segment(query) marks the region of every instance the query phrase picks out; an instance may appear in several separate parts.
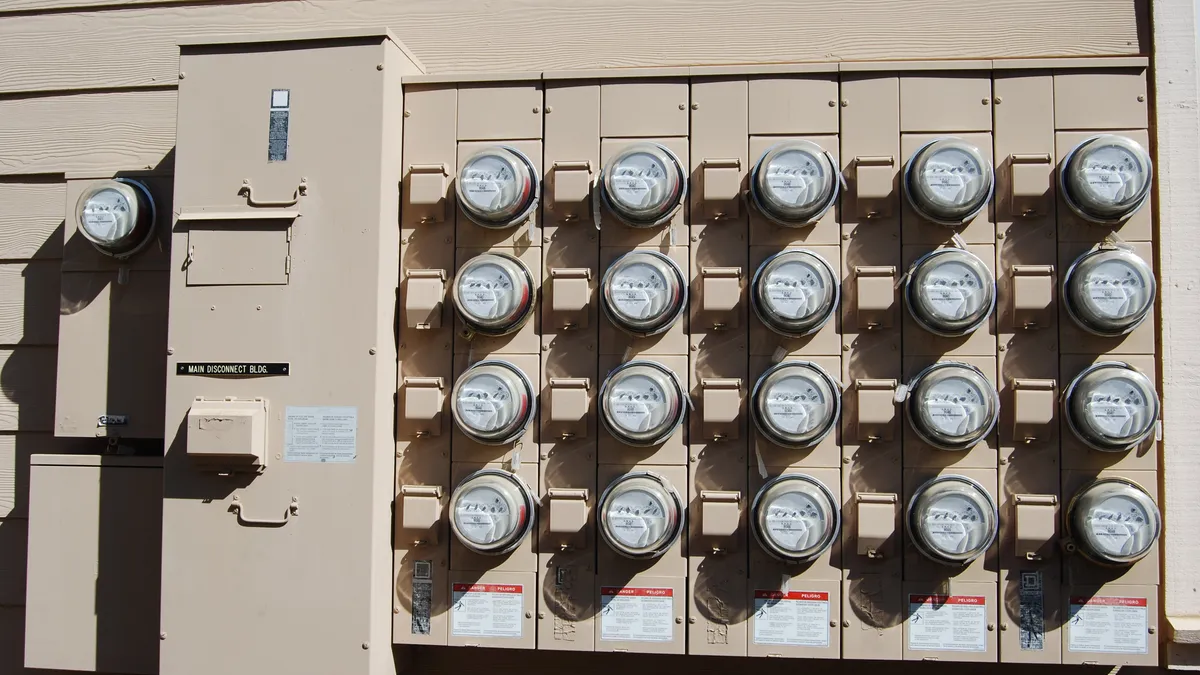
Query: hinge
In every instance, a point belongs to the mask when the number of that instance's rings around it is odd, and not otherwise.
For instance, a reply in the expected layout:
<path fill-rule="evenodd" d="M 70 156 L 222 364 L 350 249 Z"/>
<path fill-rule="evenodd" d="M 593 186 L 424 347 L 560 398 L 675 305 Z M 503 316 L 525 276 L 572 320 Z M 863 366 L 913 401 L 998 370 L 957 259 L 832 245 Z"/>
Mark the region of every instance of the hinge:
<path fill-rule="evenodd" d="M 285 257 L 285 275 L 290 275 L 291 269 L 291 264 L 292 260 L 290 255 Z"/>

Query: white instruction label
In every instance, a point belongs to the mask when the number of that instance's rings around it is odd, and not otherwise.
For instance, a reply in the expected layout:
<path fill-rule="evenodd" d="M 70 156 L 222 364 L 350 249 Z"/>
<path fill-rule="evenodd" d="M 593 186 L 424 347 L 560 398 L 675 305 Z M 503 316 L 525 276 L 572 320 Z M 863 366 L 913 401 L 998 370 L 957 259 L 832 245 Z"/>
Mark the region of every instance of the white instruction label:
<path fill-rule="evenodd" d="M 986 597 L 980 596 L 913 595 L 909 596 L 908 649 L 914 651 L 943 651 L 984 652 L 987 648 L 987 614 Z"/>
<path fill-rule="evenodd" d="M 354 462 L 356 455 L 357 407 L 300 407 L 288 406 L 286 410 L 285 427 L 284 460 L 291 462 L 316 462 L 339 463 Z"/>
<path fill-rule="evenodd" d="M 1086 652 L 1144 654 L 1148 651 L 1147 638 L 1148 602 L 1146 598 L 1124 597 L 1070 597 L 1068 622 L 1068 650 L 1074 652 Z"/>
<path fill-rule="evenodd" d="M 601 587 L 601 640 L 639 641 L 650 642 L 671 642 L 674 630 L 673 588 L 664 588 Z"/>
<path fill-rule="evenodd" d="M 755 644 L 765 644 L 812 647 L 828 647 L 830 643 L 830 619 L 829 594 L 825 592 L 765 590 L 756 590 L 754 597 L 754 613 L 753 640 Z"/>
<path fill-rule="evenodd" d="M 452 589 L 451 624 L 451 634 L 455 636 L 497 638 L 521 638 L 523 623 L 523 586 L 518 584 L 482 584 L 454 583 Z"/>

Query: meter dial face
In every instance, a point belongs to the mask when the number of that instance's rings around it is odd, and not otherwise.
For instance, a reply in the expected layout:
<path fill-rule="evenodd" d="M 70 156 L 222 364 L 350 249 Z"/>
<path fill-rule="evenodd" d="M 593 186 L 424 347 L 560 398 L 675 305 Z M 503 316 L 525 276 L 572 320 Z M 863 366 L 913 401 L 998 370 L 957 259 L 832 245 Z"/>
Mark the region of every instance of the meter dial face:
<path fill-rule="evenodd" d="M 1129 138 L 1116 135 L 1102 135 L 1087 140 L 1072 150 L 1064 162 L 1060 180 L 1067 204 L 1081 217 L 1097 223 L 1117 223 L 1126 219 L 1142 207 L 1149 197 L 1153 172 L 1150 156 L 1141 145 Z"/>
<path fill-rule="evenodd" d="M 634 472 L 618 478 L 602 494 L 598 504 L 601 534 L 606 543 L 618 553 L 629 558 L 657 558 L 664 554 L 679 537 L 683 526 L 683 504 L 677 491 L 666 479 L 652 472 Z"/>
<path fill-rule="evenodd" d="M 1132 331 L 1150 315 L 1156 295 L 1156 283 L 1152 270 L 1144 260 L 1128 250 L 1100 248 L 1090 251 L 1076 260 L 1068 270 L 1063 282 L 1064 298 L 1070 316 L 1083 330 L 1103 336 L 1118 336 Z"/>
<path fill-rule="evenodd" d="M 121 180 L 111 180 L 97 182 L 84 190 L 77 203 L 76 216 L 80 233 L 103 253 L 124 257 L 137 251 L 150 239 L 153 231 L 154 209 L 148 190 L 138 182 Z"/>
<path fill-rule="evenodd" d="M 687 306 L 687 285 L 682 271 L 676 262 L 660 252 L 640 250 L 625 254 L 611 264 L 601 280 L 601 301 L 602 309 L 615 326 L 628 333 L 641 337 L 657 334 L 666 331 L 676 322 Z"/>
<path fill-rule="evenodd" d="M 992 497 L 982 485 L 972 479 L 955 475 L 943 475 L 926 483 L 916 491 L 908 506 L 906 520 L 910 536 L 920 552 L 934 561 L 950 565 L 965 565 L 984 553 L 996 538 L 998 527 L 997 507 Z"/>
<path fill-rule="evenodd" d="M 529 535 L 533 521 L 534 497 L 526 483 L 516 474 L 497 469 L 484 469 L 470 475 L 458 485 L 451 497 L 451 522 L 453 533 L 463 546 L 474 552 L 489 555 L 499 555 L 512 551 Z"/>
<path fill-rule="evenodd" d="M 760 320 L 770 329 L 785 336 L 798 337 L 816 332 L 833 317 L 840 299 L 840 287 L 833 269 L 820 255 L 807 250 L 786 250 L 771 256 L 760 265 L 752 280 L 752 305 Z"/>
<path fill-rule="evenodd" d="M 686 187 L 686 175 L 677 157 L 667 147 L 654 143 L 637 143 L 624 148 L 611 158 L 603 168 L 600 180 L 602 199 L 615 216 L 630 226 L 639 227 L 653 227 L 661 224 L 671 217 L 684 198 Z"/>
<path fill-rule="evenodd" d="M 453 298 L 457 312 L 470 331 L 488 335 L 503 335 L 518 330 L 532 314 L 534 308 L 532 275 L 523 262 L 512 256 L 501 253 L 484 253 L 468 260 L 460 269 L 453 287 Z"/>
<path fill-rule="evenodd" d="M 1161 517 L 1157 506 L 1152 498 L 1141 486 L 1122 478 L 1103 478 L 1083 487 L 1072 500 L 1068 510 L 1068 521 L 1071 535 L 1078 549 L 1084 556 L 1097 563 L 1113 565 L 1128 565 L 1147 555 L 1161 533 Z"/>
<path fill-rule="evenodd" d="M 986 206 L 993 190 L 993 171 L 990 163 L 978 148 L 960 139 L 946 138 L 928 144 L 916 152 L 906 168 L 904 183 L 906 195 L 914 209 L 924 218 L 939 224 L 956 227 L 973 217 Z"/>
<path fill-rule="evenodd" d="M 634 360 L 613 368 L 600 389 L 601 419 L 606 430 L 619 441 L 633 446 L 651 446 L 666 441 L 683 422 L 687 393 L 683 391 L 673 373 L 654 361 Z"/>
<path fill-rule="evenodd" d="M 751 408 L 754 422 L 759 431 L 771 442 L 786 448 L 801 449 L 810 447 L 818 443 L 832 431 L 840 417 L 841 401 L 839 388 L 829 375 L 817 365 L 809 362 L 785 361 L 774 366 L 765 372 L 756 384 L 751 396 Z"/>
<path fill-rule="evenodd" d="M 510 147 L 496 146 L 478 152 L 465 161 L 456 181 L 456 194 L 464 213 L 477 224 L 489 228 L 505 228 L 518 224 L 536 205 L 539 188 L 537 174 L 528 158 L 518 150 Z"/>
<path fill-rule="evenodd" d="M 947 248 L 936 250 L 918 259 L 907 276 L 905 283 L 905 299 L 910 314 L 923 329 L 941 336 L 954 337 L 970 334 L 986 323 L 994 308 L 996 300 L 995 284 L 991 272 L 983 260 L 964 250 Z"/>
<path fill-rule="evenodd" d="M 751 507 L 751 521 L 754 534 L 760 545 L 772 556 L 787 562 L 805 562 L 814 559 L 829 549 L 837 538 L 840 527 L 840 512 L 835 498 L 828 488 L 818 480 L 809 476 L 796 474 L 786 474 L 774 478 L 760 489 Z"/>
<path fill-rule="evenodd" d="M 1152 383 L 1146 375 L 1122 362 L 1102 362 L 1091 366 L 1073 380 L 1065 392 L 1064 405 L 1069 427 L 1082 442 L 1096 450 L 1112 452 L 1123 452 L 1134 448 L 1154 432 L 1158 419 L 1160 404 Z"/>
<path fill-rule="evenodd" d="M 522 436 L 536 413 L 535 393 L 529 380 L 519 368 L 505 361 L 486 360 L 473 365 L 457 379 L 452 392 L 452 413 L 456 426 L 467 436 L 477 442 L 490 445 L 499 445 L 511 442 Z"/>
<path fill-rule="evenodd" d="M 999 405 L 998 393 L 980 370 L 967 364 L 952 362 L 942 362 L 925 369 L 909 386 L 908 410 L 910 423 L 919 437 L 933 447 L 951 451 L 968 450 L 990 433 L 997 420 Z"/>
<path fill-rule="evenodd" d="M 751 194 L 755 204 L 766 217 L 783 226 L 804 226 L 818 220 L 836 201 L 840 185 L 835 168 L 826 151 L 811 141 L 793 141 L 780 144 L 768 149 L 755 165 L 751 177 Z"/>

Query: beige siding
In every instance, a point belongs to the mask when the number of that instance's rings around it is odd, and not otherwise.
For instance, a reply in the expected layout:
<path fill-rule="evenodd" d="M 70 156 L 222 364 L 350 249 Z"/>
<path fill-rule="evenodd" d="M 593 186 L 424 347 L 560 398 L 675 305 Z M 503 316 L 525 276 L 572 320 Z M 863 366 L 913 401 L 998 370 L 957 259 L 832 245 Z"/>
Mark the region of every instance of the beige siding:
<path fill-rule="evenodd" d="M 62 255 L 65 187 L 61 181 L 30 183 L 0 183 L 0 259 L 58 258 Z"/>

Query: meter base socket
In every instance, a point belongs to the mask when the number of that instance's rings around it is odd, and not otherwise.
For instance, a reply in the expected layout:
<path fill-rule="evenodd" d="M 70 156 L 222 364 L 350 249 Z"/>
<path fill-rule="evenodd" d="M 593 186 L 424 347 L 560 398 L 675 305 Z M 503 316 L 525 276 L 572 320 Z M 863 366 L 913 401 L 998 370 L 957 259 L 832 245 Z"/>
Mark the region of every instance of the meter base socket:
<path fill-rule="evenodd" d="M 263 472 L 267 463 L 267 402 L 262 399 L 247 400 L 225 399 L 214 400 L 197 398 L 187 414 L 187 454 L 199 467 L 216 472 Z"/>

